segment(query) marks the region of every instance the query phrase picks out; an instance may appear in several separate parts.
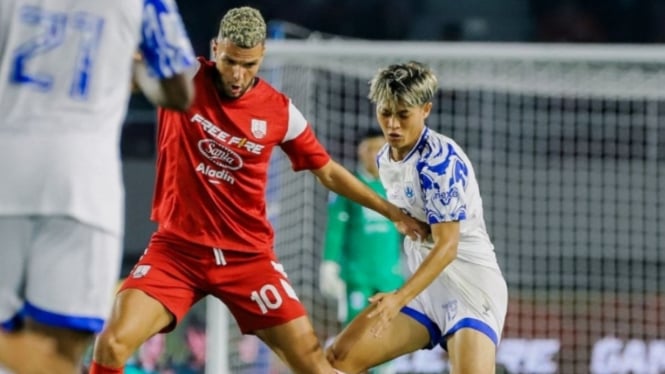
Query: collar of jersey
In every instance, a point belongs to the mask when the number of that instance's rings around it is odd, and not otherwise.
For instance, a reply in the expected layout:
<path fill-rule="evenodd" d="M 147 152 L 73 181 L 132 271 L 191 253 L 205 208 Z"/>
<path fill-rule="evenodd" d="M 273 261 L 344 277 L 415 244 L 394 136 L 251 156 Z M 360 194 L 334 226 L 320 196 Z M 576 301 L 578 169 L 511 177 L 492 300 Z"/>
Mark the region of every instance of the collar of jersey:
<path fill-rule="evenodd" d="M 392 162 L 403 163 L 410 159 L 412 155 L 418 152 L 423 148 L 426 143 L 428 135 L 430 130 L 427 126 L 425 126 L 422 131 L 418 140 L 414 147 L 410 150 L 406 157 L 399 161 L 392 160 L 392 158 L 390 158 L 390 154 L 388 154 L 388 155 Z"/>

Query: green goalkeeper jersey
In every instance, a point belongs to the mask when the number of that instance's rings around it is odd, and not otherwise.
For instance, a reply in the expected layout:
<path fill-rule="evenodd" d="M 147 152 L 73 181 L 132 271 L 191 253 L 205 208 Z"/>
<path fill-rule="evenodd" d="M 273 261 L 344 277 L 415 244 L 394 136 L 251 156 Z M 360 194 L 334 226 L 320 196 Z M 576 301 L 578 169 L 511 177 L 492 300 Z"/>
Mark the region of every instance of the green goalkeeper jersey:
<path fill-rule="evenodd" d="M 403 282 L 400 256 L 401 238 L 393 222 L 373 210 L 364 207 L 342 196 L 332 194 L 328 208 L 328 218 L 323 259 L 337 262 L 340 266 L 342 279 L 347 283 L 347 287 L 362 286 L 382 291 L 396 290 Z M 386 193 L 379 179 L 373 177 L 366 173 L 358 172 L 356 176 L 378 194 L 385 197 Z"/>

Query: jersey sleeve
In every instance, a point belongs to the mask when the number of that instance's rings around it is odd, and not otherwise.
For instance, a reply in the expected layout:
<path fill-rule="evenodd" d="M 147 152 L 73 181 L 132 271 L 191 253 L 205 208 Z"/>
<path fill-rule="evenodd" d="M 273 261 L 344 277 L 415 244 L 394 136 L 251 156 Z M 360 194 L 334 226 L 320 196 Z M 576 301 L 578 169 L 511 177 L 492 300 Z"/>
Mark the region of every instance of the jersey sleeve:
<path fill-rule="evenodd" d="M 143 55 L 146 64 L 151 74 L 160 79 L 172 77 L 176 74 L 182 73 L 195 63 L 195 55 L 174 0 L 144 0 L 141 33 L 142 39 L 139 47 Z"/>
<path fill-rule="evenodd" d="M 460 221 L 466 219 L 467 206 L 465 192 L 469 170 L 468 166 L 464 161 L 455 151 L 453 145 L 444 143 L 442 149 L 434 155 L 422 160 L 418 165 L 419 176 L 424 195 L 426 215 L 429 224 L 445 222 Z"/>
<path fill-rule="evenodd" d="M 345 238 L 347 237 L 347 228 L 350 217 L 349 204 L 349 200 L 340 195 L 330 192 L 327 215 L 327 222 L 324 245 L 323 260 L 331 260 L 340 263 L 343 259 L 343 250 Z"/>
<path fill-rule="evenodd" d="M 310 126 L 300 111 L 289 101 L 288 120 L 288 127 L 283 141 L 281 147 L 291 160 L 292 166 L 294 171 L 307 170 L 315 170 L 320 168 L 330 161 L 330 156 L 318 140 Z"/>

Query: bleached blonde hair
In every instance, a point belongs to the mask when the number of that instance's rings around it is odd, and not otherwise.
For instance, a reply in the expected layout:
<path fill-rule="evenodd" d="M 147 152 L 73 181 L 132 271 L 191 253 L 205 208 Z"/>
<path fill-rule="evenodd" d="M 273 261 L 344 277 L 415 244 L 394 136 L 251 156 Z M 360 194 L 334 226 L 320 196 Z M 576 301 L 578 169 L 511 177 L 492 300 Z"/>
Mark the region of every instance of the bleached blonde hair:
<path fill-rule="evenodd" d="M 238 47 L 245 48 L 252 48 L 265 42 L 267 34 L 267 30 L 265 21 L 259 10 L 248 6 L 244 6 L 231 9 L 226 13 L 220 23 L 218 35 L 218 41 L 227 39 Z"/>
<path fill-rule="evenodd" d="M 406 63 L 391 65 L 379 70 L 370 82 L 370 91 L 368 97 L 373 103 L 381 103 L 393 107 L 400 103 L 408 107 L 417 106 L 421 106 L 429 102 L 431 102 L 438 88 L 438 81 L 436 76 L 432 70 L 424 64 L 415 61 L 411 61 Z"/>

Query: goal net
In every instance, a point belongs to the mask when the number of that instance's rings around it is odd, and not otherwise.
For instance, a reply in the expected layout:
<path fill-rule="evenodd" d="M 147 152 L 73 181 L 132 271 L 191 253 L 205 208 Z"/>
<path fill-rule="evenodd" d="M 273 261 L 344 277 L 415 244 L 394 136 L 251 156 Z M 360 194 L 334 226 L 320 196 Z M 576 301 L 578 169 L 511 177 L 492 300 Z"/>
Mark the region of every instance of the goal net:
<path fill-rule="evenodd" d="M 427 125 L 455 139 L 466 150 L 474 164 L 484 202 L 487 225 L 509 287 L 510 301 L 506 325 L 498 356 L 500 369 L 507 373 L 665 373 L 665 50 L 656 47 L 414 43 L 322 41 L 270 41 L 261 75 L 293 99 L 335 159 L 354 170 L 356 137 L 370 126 L 377 126 L 367 97 L 368 81 L 377 69 L 391 63 L 418 60 L 431 66 L 439 77 L 441 87 Z M 276 228 L 276 251 L 323 340 L 339 331 L 334 302 L 324 299 L 318 291 L 318 274 L 325 221 L 327 193 L 309 173 L 292 173 L 288 160 L 280 153 L 274 157 L 268 194 L 270 216 Z M 254 370 L 235 327 L 229 328 L 229 364 L 233 373 Z"/>

